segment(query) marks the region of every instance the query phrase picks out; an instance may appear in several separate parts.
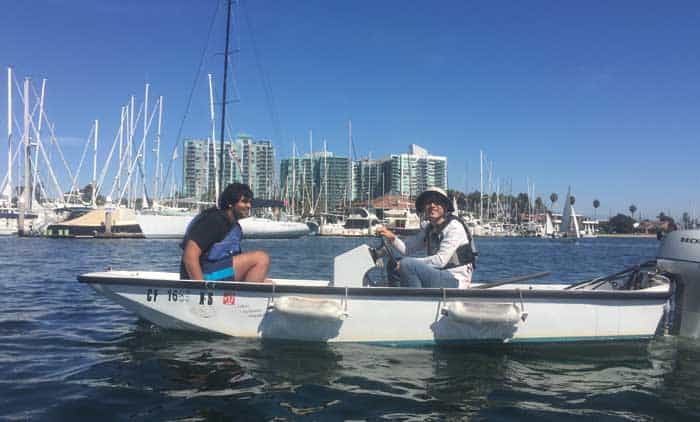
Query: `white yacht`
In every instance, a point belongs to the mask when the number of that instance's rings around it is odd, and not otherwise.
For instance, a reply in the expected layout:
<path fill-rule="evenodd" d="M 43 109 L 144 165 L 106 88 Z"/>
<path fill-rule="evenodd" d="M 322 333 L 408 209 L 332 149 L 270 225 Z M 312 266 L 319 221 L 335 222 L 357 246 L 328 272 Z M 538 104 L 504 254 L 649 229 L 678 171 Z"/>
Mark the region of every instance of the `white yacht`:
<path fill-rule="evenodd" d="M 383 211 L 384 219 L 388 228 L 398 235 L 410 235 L 418 233 L 421 230 L 420 219 L 416 213 L 408 209 L 388 209 Z"/>
<path fill-rule="evenodd" d="M 381 223 L 375 214 L 364 208 L 352 208 L 344 219 L 343 223 L 338 222 L 321 224 L 319 228 L 319 235 L 324 236 L 341 236 L 350 237 L 371 236 L 375 235 L 376 227 Z"/>

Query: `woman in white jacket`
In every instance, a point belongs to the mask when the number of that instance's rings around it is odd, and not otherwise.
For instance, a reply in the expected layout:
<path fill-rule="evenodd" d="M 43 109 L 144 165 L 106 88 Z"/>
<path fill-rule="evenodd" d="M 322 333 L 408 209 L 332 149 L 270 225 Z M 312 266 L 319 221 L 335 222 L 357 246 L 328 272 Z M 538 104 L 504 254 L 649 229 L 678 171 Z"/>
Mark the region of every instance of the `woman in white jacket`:
<path fill-rule="evenodd" d="M 469 288 L 474 267 L 471 239 L 466 227 L 458 218 L 451 215 L 452 208 L 446 193 L 439 187 L 428 188 L 416 198 L 416 211 L 423 214 L 428 221 L 417 235 L 402 241 L 390 230 L 384 227 L 378 228 L 376 233 L 386 238 L 403 257 L 398 260 L 395 269 L 389 269 L 390 282 L 399 280 L 401 287 L 424 287 Z M 425 249 L 427 257 L 412 257 L 406 256 Z"/>

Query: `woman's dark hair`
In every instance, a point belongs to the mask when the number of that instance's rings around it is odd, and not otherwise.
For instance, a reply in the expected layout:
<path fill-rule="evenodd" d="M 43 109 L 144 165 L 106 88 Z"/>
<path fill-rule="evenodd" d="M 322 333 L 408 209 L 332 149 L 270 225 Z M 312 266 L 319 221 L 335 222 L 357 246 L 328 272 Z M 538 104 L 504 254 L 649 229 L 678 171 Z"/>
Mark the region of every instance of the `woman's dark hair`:
<path fill-rule="evenodd" d="M 236 204 L 243 198 L 253 199 L 253 193 L 250 188 L 247 184 L 237 183 L 233 183 L 228 185 L 224 191 L 220 195 L 218 202 L 219 209 L 223 210 Z"/>

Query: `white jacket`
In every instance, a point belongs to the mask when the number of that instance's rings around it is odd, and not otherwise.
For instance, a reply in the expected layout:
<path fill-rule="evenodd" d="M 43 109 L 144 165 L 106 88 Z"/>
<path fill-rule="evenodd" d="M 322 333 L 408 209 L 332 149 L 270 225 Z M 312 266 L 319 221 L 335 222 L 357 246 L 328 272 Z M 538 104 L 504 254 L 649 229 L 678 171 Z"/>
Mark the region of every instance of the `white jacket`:
<path fill-rule="evenodd" d="M 437 269 L 443 269 L 451 263 L 456 266 L 445 270 L 450 271 L 459 282 L 459 288 L 466 288 L 470 287 L 473 270 L 473 264 L 459 265 L 459 260 L 457 254 L 457 248 L 465 244 L 469 244 L 469 240 L 461 223 L 457 219 L 453 219 L 442 231 L 443 237 L 438 250 L 435 254 L 428 256 L 415 258 Z M 427 223 L 424 222 L 421 226 L 421 231 L 415 235 L 403 241 L 397 237 L 393 242 L 393 246 L 403 255 L 409 255 L 418 251 L 425 251 L 427 243 L 425 240 Z"/>

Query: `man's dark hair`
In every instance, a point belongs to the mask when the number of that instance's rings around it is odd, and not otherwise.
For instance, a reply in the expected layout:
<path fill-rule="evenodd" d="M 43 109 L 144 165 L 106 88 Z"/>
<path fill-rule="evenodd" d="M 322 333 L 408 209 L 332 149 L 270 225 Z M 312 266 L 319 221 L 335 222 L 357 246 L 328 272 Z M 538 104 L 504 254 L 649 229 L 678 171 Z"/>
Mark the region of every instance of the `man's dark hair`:
<path fill-rule="evenodd" d="M 224 191 L 220 195 L 218 202 L 219 209 L 224 210 L 236 204 L 243 198 L 253 199 L 253 194 L 250 188 L 247 184 L 237 183 L 233 183 L 228 185 Z"/>

